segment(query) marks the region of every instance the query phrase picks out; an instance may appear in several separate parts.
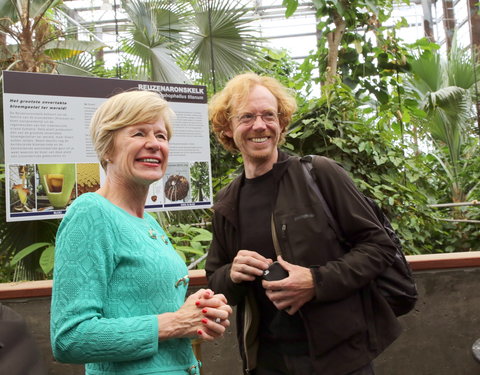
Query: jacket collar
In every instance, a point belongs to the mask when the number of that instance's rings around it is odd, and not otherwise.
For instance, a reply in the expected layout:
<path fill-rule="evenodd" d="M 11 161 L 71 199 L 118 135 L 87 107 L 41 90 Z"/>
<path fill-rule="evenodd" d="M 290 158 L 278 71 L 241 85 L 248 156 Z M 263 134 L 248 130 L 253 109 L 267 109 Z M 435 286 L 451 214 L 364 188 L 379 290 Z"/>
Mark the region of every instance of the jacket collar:
<path fill-rule="evenodd" d="M 237 228 L 238 219 L 237 208 L 240 189 L 245 179 L 245 172 L 243 170 L 241 175 L 236 178 L 227 186 L 218 192 L 215 203 L 213 206 L 213 210 L 217 213 L 223 216 Z M 273 176 L 276 189 L 279 181 L 289 166 L 292 157 L 279 149 L 278 152 L 278 160 L 273 166 Z"/>

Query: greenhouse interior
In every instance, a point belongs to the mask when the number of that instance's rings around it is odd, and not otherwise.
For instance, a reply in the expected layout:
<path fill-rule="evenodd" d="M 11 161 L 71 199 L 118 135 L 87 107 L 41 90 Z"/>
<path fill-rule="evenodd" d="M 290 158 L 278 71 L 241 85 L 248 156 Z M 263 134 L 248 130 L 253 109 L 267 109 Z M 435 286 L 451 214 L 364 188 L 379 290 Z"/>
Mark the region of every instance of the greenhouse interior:
<path fill-rule="evenodd" d="M 218 248 L 228 247 L 218 232 L 229 227 L 220 218 L 226 193 L 240 181 L 241 190 L 248 183 L 251 161 L 239 133 L 242 126 L 282 124 L 275 152 L 289 158 L 323 155 L 340 168 L 360 196 L 375 202 L 377 226 L 385 228 L 400 257 L 415 283 L 415 307 L 398 317 L 403 334 L 372 362 L 376 375 L 474 375 L 480 371 L 479 289 L 480 263 L 480 4 L 474 0 L 338 0 L 20 0 L 0 1 L 0 54 L 2 93 L 0 154 L 0 343 L 9 308 L 27 323 L 41 375 L 80 374 L 98 369 L 87 361 L 60 361 L 52 351 L 50 319 L 56 279 L 74 258 L 60 255 L 69 209 L 109 189 L 114 164 L 91 134 L 100 105 L 117 92 L 141 91 L 156 92 L 171 108 L 173 120 L 152 122 L 161 128 L 160 151 L 167 147 L 168 162 L 153 182 L 139 190 L 146 196 L 140 209 L 148 219 L 148 238 L 170 247 L 185 274 L 174 287 L 184 287 L 187 297 L 212 286 L 212 264 L 218 260 Z M 248 111 L 225 114 L 225 128 L 212 114 L 228 83 L 246 73 L 275 79 L 293 100 L 291 117 L 280 111 Z M 194 375 L 244 374 L 240 347 L 236 339 L 238 305 L 230 316 L 229 325 L 217 341 L 191 339 L 193 351 L 203 366 Z M 327 207 L 319 232 L 326 230 L 353 254 L 357 243 L 341 237 L 349 230 L 336 229 Z M 0 345 L 0 373 L 27 375 L 26 369 L 16 373 Z M 280 215 L 271 205 L 272 239 L 267 241 L 276 257 L 274 213 Z M 142 168 L 162 165 L 162 157 L 142 158 Z M 299 233 L 305 230 L 295 219 L 292 225 Z M 242 225 L 255 224 L 261 219 L 243 220 Z M 123 129 L 111 130 L 113 140 Z M 330 374 L 341 375 L 341 366 Z"/>

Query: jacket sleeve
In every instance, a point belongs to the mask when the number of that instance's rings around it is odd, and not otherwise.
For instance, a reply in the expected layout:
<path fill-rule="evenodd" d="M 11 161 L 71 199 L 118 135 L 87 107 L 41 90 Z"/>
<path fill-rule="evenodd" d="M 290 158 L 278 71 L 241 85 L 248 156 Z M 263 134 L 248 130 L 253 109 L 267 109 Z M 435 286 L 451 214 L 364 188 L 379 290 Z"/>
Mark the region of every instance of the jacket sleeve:
<path fill-rule="evenodd" d="M 313 163 L 314 171 L 318 185 L 347 241 L 352 245 L 351 249 L 338 258 L 330 261 L 323 265 L 312 267 L 315 285 L 317 301 L 327 301 L 341 299 L 346 297 L 368 284 L 374 279 L 393 262 L 396 250 L 395 246 L 376 217 L 373 211 L 344 169 L 335 162 L 327 158 L 321 157 L 315 157 Z"/>
<path fill-rule="evenodd" d="M 209 251 L 205 267 L 209 288 L 216 293 L 221 293 L 225 295 L 230 305 L 236 305 L 242 301 L 248 290 L 248 283 L 234 284 L 230 277 L 230 272 L 233 259 L 237 250 L 233 248 L 234 230 L 230 225 L 227 225 L 225 218 L 215 211 L 213 219 L 213 239 Z"/>

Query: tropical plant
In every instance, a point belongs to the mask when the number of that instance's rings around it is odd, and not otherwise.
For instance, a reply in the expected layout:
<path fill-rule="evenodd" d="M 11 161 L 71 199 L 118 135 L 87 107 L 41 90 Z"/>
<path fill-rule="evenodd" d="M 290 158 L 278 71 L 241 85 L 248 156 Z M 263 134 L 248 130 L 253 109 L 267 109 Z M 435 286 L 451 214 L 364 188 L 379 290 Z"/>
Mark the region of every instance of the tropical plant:
<path fill-rule="evenodd" d="M 171 241 L 173 246 L 179 255 L 185 260 L 187 264 L 194 262 L 205 255 L 208 249 L 210 241 L 212 240 L 212 233 L 208 230 L 204 228 L 192 225 L 184 224 L 179 224 L 177 225 L 171 225 L 166 228 L 167 235 Z M 198 264 L 199 269 L 203 267 L 203 264 Z"/>
<path fill-rule="evenodd" d="M 257 46 L 261 38 L 254 36 L 254 30 L 248 25 L 250 21 L 243 17 L 247 11 L 240 1 L 214 0 L 179 1 L 174 2 L 163 0 L 142 1 L 138 0 L 123 0 L 122 4 L 132 23 L 127 28 L 127 35 L 121 38 L 123 51 L 134 60 L 137 68 L 129 73 L 137 79 L 143 79 L 184 83 L 193 80 L 211 84 L 215 87 L 217 81 L 222 82 L 238 72 L 253 67 L 260 58 Z M 186 71 L 190 71 L 192 77 L 187 76 Z"/>
<path fill-rule="evenodd" d="M 186 2 L 155 1 L 123 0 L 122 6 L 126 12 L 131 23 L 126 26 L 126 35 L 122 37 L 120 41 L 122 49 L 133 62 L 136 67 L 129 72 L 129 76 L 122 76 L 122 78 L 131 78 L 164 82 L 181 83 L 189 82 L 189 79 L 177 64 L 176 59 L 186 47 L 182 34 L 189 28 L 188 19 L 190 15 L 190 9 Z"/>
<path fill-rule="evenodd" d="M 83 53 L 92 52 L 106 45 L 96 40 L 82 41 L 72 39 L 72 35 L 76 35 L 78 31 L 77 26 L 69 29 L 63 26 L 59 19 L 60 6 L 62 2 L 58 0 L 0 0 L 0 35 L 4 35 L 0 40 L 0 64 L 1 70 L 10 70 L 49 73 L 61 71 L 71 73 L 73 72 L 87 74 L 93 60 Z"/>
<path fill-rule="evenodd" d="M 382 124 L 390 118 L 379 118 L 370 105 L 368 98 L 358 98 L 349 86 L 338 83 L 323 90 L 323 94 L 319 99 L 311 100 L 308 108 L 302 111 L 292 125 L 287 138 L 286 148 L 296 151 L 299 155 L 312 154 L 325 155 L 339 162 L 351 174 L 360 190 L 377 201 L 388 216 L 403 242 L 405 251 L 410 254 L 440 252 L 445 249 L 445 238 L 443 225 L 433 218 L 433 209 L 429 207 L 430 197 L 436 193 L 435 184 L 430 181 L 432 162 L 421 157 L 408 156 L 389 126 Z"/>
<path fill-rule="evenodd" d="M 28 246 L 15 254 L 10 263 L 13 267 L 14 266 L 33 252 L 41 250 L 41 255 L 39 259 L 39 264 L 42 270 L 46 276 L 51 276 L 51 272 L 53 271 L 54 261 L 54 244 L 47 242 L 39 242 Z"/>
<path fill-rule="evenodd" d="M 406 93 L 410 100 L 405 100 L 407 108 L 417 107 L 417 112 L 421 115 L 414 118 L 416 124 L 430 140 L 433 147 L 431 152 L 438 160 L 449 182 L 451 192 L 450 199 L 454 202 L 462 202 L 471 199 L 471 195 L 480 184 L 462 181 L 462 170 L 470 168 L 471 156 L 476 154 L 474 150 L 478 148 L 478 138 L 471 133 L 475 117 L 473 101 L 473 88 L 480 79 L 480 65 L 473 64 L 469 50 L 459 46 L 455 37 L 452 46 L 445 60 L 438 51 L 429 49 L 423 51 L 410 61 L 412 76 L 407 80 Z"/>
<path fill-rule="evenodd" d="M 338 1 L 324 0 L 314 0 L 312 5 L 316 8 L 317 28 L 317 50 L 314 55 L 319 69 L 322 73 L 322 82 L 329 84 L 335 83 L 340 69 L 346 70 L 351 74 L 343 75 L 344 80 L 350 76 L 355 67 L 361 65 L 364 70 L 364 75 L 369 75 L 376 64 L 371 52 L 374 47 L 368 31 L 377 31 L 383 22 L 389 18 L 393 8 L 391 0 L 342 0 Z M 284 0 L 283 4 L 287 5 L 286 16 L 289 17 L 294 13 L 298 5 L 298 0 Z"/>

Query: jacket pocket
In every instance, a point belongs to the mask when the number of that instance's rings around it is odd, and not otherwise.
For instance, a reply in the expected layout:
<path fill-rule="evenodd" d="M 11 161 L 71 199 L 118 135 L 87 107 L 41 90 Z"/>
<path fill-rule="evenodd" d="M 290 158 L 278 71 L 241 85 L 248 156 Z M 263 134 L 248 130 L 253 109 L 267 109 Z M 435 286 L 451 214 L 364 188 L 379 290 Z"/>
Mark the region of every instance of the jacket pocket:
<path fill-rule="evenodd" d="M 319 265 L 325 264 L 328 260 L 342 255 L 344 251 L 336 251 L 334 244 L 337 242 L 335 236 L 320 211 L 320 208 L 315 205 L 294 207 L 286 212 L 277 212 L 275 218 L 277 233 L 278 238 L 282 248 L 287 255 L 287 259 L 298 265 L 304 266 Z"/>
<path fill-rule="evenodd" d="M 339 345 L 348 341 L 351 345 L 355 345 L 355 340 L 360 337 L 364 337 L 364 335 L 367 331 L 367 324 L 362 306 L 360 293 L 356 293 L 342 300 L 325 303 L 314 302 L 306 304 L 301 310 L 306 329 L 309 336 L 310 346 L 315 355 L 320 355 L 329 351 Z"/>

